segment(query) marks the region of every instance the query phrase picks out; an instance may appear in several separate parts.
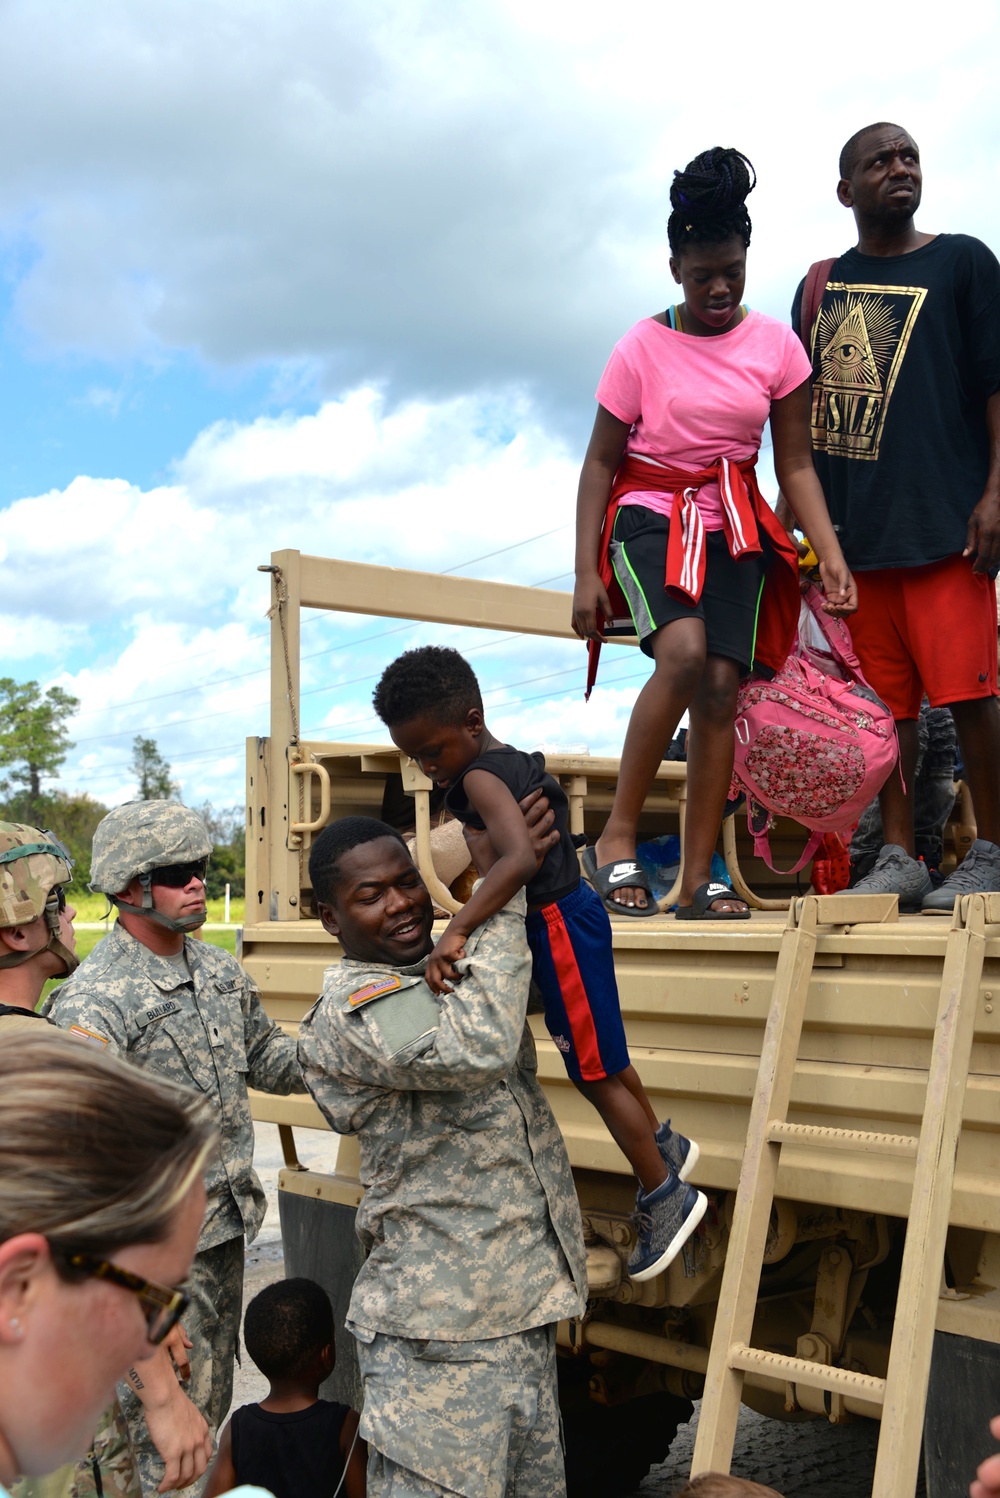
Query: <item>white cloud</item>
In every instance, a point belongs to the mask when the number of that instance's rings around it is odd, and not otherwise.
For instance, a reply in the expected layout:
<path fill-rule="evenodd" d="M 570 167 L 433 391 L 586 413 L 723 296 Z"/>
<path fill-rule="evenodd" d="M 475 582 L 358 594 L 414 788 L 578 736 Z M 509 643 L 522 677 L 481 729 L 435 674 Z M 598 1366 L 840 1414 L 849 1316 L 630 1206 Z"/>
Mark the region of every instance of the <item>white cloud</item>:
<path fill-rule="evenodd" d="M 365 388 L 304 416 L 215 425 L 199 435 L 177 465 L 174 482 L 146 492 L 122 480 L 79 477 L 65 489 L 19 500 L 6 510 L 0 591 L 13 618 L 21 605 L 32 618 L 32 632 L 19 628 L 25 670 L 57 681 L 82 701 L 64 781 L 115 801 L 131 793 L 127 764 L 134 734 L 156 737 L 191 799 L 236 800 L 242 780 L 241 740 L 268 729 L 268 582 L 255 569 L 280 547 L 437 572 L 500 550 L 469 568 L 473 575 L 536 584 L 563 573 L 555 587 L 568 587 L 577 461 L 514 401 L 508 406 L 471 397 L 387 409 L 379 393 Z M 373 682 L 387 661 L 409 644 L 449 632 L 380 620 L 307 617 L 303 626 L 303 727 L 349 728 L 352 738 L 386 739 L 369 706 Z M 582 691 L 583 648 L 560 642 L 513 640 L 483 652 L 484 684 L 512 682 L 572 663 Z M 459 648 L 483 643 L 476 630 L 452 631 Z M 83 664 L 60 668 L 72 652 Z M 552 690 L 563 691 L 569 680 L 558 676 Z"/>
<path fill-rule="evenodd" d="M 58 681 L 83 700 L 67 777 L 114 801 L 130 791 L 127 760 L 133 732 L 156 735 L 191 799 L 236 800 L 242 783 L 241 737 L 266 729 L 267 582 L 255 570 L 278 547 L 439 571 L 553 529 L 558 533 L 470 567 L 474 574 L 534 583 L 569 570 L 575 481 L 597 376 L 616 336 L 674 294 L 666 266 L 667 189 L 673 168 L 716 140 L 745 149 L 759 168 L 747 297 L 781 316 L 807 263 L 850 242 L 851 221 L 834 199 L 837 149 L 866 120 L 897 117 L 922 143 L 926 225 L 1000 238 L 994 67 L 1000 20 L 988 0 L 956 0 L 947 18 L 928 0 L 899 15 L 850 0 L 833 17 L 775 1 L 754 8 L 719 0 L 710 17 L 650 0 L 626 0 L 612 11 L 595 0 L 483 0 L 474 7 L 367 0 L 161 0 L 154 6 L 107 0 L 95 11 L 72 0 L 11 0 L 0 9 L 0 49 L 7 60 L 0 128 L 17 146 L 0 160 L 0 251 L 13 305 L 7 334 L 50 362 L 105 357 L 124 373 L 83 381 L 82 402 L 115 416 L 134 360 L 263 370 L 274 409 L 320 389 L 313 412 L 216 423 L 197 434 L 157 488 L 82 473 L 67 488 L 21 498 L 4 510 L 0 555 L 1 631 L 18 675 Z M 579 646 L 533 640 L 477 651 L 486 689 L 498 693 L 497 730 L 519 740 L 617 748 L 638 682 L 613 684 L 636 660 L 610 650 L 590 706 L 579 692 L 512 704 L 548 688 L 509 685 L 583 660 Z M 345 619 L 304 624 L 305 687 L 304 720 L 361 737 L 385 737 L 371 721 L 370 682 L 395 651 L 430 636 L 426 628 Z"/>
<path fill-rule="evenodd" d="M 16 59 L 0 99 L 0 129 L 19 146 L 0 164 L 0 228 L 10 246 L 16 321 L 39 348 L 129 358 L 164 349 L 193 352 L 216 366 L 276 360 L 284 369 L 317 371 L 331 393 L 378 381 L 395 399 L 514 385 L 575 421 L 615 335 L 669 297 L 664 223 L 670 171 L 713 140 L 739 144 L 760 168 L 748 296 L 764 310 L 783 313 L 807 263 L 851 239 L 850 219 L 834 200 L 837 149 L 868 118 L 899 116 L 923 144 L 927 173 L 926 220 L 996 239 L 999 223 L 993 68 L 999 20 L 988 2 L 958 0 L 945 26 L 930 0 L 909 7 L 904 43 L 897 15 L 849 0 L 832 19 L 776 2 L 748 11 L 734 0 L 717 0 L 708 37 L 703 16 L 644 0 L 617 6 L 492 0 L 470 8 L 355 0 L 331 6 L 318 0 L 161 0 L 155 7 L 108 0 L 99 22 L 74 0 L 11 0 L 0 15 L 0 49 Z M 678 58 L 703 71 L 696 86 L 678 74 Z"/>
<path fill-rule="evenodd" d="M 322 406 L 314 415 L 220 424 L 200 434 L 177 466 L 176 482 L 146 491 L 119 479 L 76 478 L 65 490 L 17 500 L 4 511 L 4 550 L 0 580 L 7 609 L 33 611 L 44 597 L 50 617 L 80 624 L 155 609 L 157 620 L 199 623 L 249 580 L 261 588 L 254 569 L 279 547 L 439 570 L 500 545 L 572 522 L 577 461 L 514 405 L 500 424 L 518 435 L 496 435 L 497 407 L 469 397 L 438 404 L 414 403 L 387 413 L 377 392 L 363 390 Z M 571 566 L 568 536 L 523 563 L 516 553 L 503 562 L 502 574 L 534 581 L 529 572 Z M 53 587 L 53 548 L 58 548 L 58 586 Z"/>

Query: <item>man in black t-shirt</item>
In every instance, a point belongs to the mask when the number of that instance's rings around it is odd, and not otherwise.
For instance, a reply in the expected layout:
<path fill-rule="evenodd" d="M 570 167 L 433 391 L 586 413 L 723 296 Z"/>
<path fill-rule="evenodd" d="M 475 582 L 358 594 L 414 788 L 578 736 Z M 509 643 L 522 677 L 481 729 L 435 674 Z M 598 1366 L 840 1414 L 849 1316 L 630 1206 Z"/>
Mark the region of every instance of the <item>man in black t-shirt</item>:
<path fill-rule="evenodd" d="M 891 708 L 899 730 L 900 766 L 880 793 L 884 843 L 875 866 L 854 890 L 898 893 L 902 909 L 950 912 L 959 893 L 1000 889 L 1000 709 L 997 702 L 996 570 L 1000 565 L 1000 264 L 986 245 L 966 235 L 920 233 L 913 223 L 922 188 L 919 151 L 906 130 L 881 122 L 857 131 L 841 152 L 838 198 L 855 213 L 859 243 L 833 262 L 806 341 L 813 360 L 812 435 L 816 467 L 849 566 L 858 583 L 859 607 L 850 627 L 866 677 Z M 961 865 L 936 892 L 915 853 L 912 798 L 917 752 L 917 721 L 924 692 L 932 705 L 952 709 L 980 834 Z M 804 281 L 793 304 L 792 325 L 801 330 Z"/>

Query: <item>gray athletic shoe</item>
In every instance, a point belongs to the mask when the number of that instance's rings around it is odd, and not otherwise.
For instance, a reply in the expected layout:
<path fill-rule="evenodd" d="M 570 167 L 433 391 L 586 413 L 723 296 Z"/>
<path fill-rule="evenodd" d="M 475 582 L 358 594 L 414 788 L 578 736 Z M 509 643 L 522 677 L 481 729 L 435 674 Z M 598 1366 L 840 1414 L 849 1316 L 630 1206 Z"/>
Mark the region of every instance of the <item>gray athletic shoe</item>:
<path fill-rule="evenodd" d="M 691 1140 L 671 1128 L 669 1119 L 660 1125 L 655 1134 L 655 1138 L 661 1157 L 668 1169 L 676 1174 L 681 1182 L 686 1182 L 697 1163 L 700 1156 L 700 1148 L 696 1141 Z"/>
<path fill-rule="evenodd" d="M 898 894 L 900 911 L 915 912 L 926 908 L 926 898 L 934 890 L 924 863 L 910 857 L 901 846 L 888 844 L 883 846 L 871 871 L 849 890 L 837 892 L 844 894 Z"/>
<path fill-rule="evenodd" d="M 634 1280 L 645 1281 L 666 1269 L 701 1222 L 707 1207 L 707 1197 L 695 1188 L 680 1181 L 672 1172 L 663 1184 L 647 1195 L 640 1191 L 637 1196 L 635 1220 L 637 1231 L 637 1241 L 628 1265 L 628 1274 Z"/>
<path fill-rule="evenodd" d="M 922 913 L 952 914 L 956 898 L 961 895 L 980 892 L 1000 892 L 1000 846 L 982 839 L 976 839 L 961 863 L 936 890 L 932 890 L 923 900 L 921 907 Z"/>

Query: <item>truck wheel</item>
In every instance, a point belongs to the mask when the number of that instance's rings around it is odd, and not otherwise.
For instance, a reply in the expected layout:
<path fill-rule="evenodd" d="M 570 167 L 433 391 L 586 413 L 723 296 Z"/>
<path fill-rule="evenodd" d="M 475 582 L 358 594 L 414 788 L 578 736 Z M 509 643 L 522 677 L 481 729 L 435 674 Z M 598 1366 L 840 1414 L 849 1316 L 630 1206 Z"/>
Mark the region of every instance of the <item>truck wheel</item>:
<path fill-rule="evenodd" d="M 664 1392 L 643 1396 L 618 1405 L 608 1406 L 592 1402 L 587 1396 L 587 1384 L 571 1374 L 565 1377 L 560 1363 L 560 1399 L 566 1447 L 567 1498 L 612 1498 L 633 1493 L 652 1466 L 664 1460 L 680 1424 L 688 1422 L 694 1410 L 690 1400 Z"/>

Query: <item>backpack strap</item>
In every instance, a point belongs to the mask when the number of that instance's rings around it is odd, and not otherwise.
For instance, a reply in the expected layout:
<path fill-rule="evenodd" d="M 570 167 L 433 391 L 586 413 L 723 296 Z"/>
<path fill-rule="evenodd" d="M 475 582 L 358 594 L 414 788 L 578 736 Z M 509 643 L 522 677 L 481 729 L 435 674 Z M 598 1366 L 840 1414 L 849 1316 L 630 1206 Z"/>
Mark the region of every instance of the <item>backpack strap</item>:
<path fill-rule="evenodd" d="M 834 655 L 849 672 L 867 685 L 847 627 L 843 620 L 833 618 L 823 609 L 824 597 L 821 589 L 812 582 L 803 592 L 802 596 Z"/>
<path fill-rule="evenodd" d="M 825 837 L 825 832 L 818 830 L 813 832 L 807 842 L 803 852 L 797 861 L 791 868 L 784 870 L 778 869 L 773 861 L 767 827 L 760 831 L 755 831 L 751 824 L 750 829 L 753 835 L 754 855 L 763 860 L 772 871 L 782 874 L 794 874 L 799 872 L 814 855 Z"/>
<path fill-rule="evenodd" d="M 855 681 L 870 691 L 874 691 L 864 674 L 861 664 L 853 649 L 849 628 L 843 620 L 833 620 L 823 609 L 823 595 L 820 588 L 813 584 L 803 590 L 803 599 L 812 612 L 833 652 L 850 673 Z M 894 773 L 898 771 L 905 795 L 907 786 L 898 759 L 898 730 L 894 723 L 894 733 L 897 739 L 897 764 Z"/>
<path fill-rule="evenodd" d="M 811 333 L 823 296 L 829 276 L 838 256 L 815 262 L 810 266 L 805 279 L 801 303 L 799 335 L 807 352 L 811 353 Z"/>

